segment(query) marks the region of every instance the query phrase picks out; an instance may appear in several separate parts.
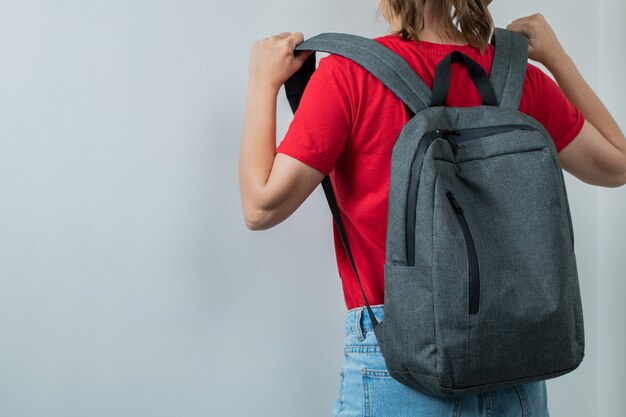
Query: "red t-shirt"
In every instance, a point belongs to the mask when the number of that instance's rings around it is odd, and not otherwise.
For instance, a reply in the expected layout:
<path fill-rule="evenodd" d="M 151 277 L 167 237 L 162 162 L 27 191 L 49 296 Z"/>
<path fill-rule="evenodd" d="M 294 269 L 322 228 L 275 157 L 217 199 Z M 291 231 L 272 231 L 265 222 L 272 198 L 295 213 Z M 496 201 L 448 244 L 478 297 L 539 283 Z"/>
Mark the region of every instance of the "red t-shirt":
<path fill-rule="evenodd" d="M 332 54 L 319 60 L 318 68 L 312 76 L 285 136 L 276 151 L 286 154 L 330 176 L 361 282 L 371 305 L 384 304 L 384 280 L 383 267 L 385 259 L 389 178 L 393 145 L 410 114 L 405 105 L 373 75 L 349 59 Z M 519 110 L 539 121 L 552 136 L 558 152 L 572 141 L 581 130 L 584 120 L 581 112 L 570 103 L 553 80 L 529 62 Z M 428 87 L 432 89 L 434 69 L 441 59 L 451 51 L 458 50 L 478 62 L 489 74 L 494 53 L 493 44 L 481 55 L 479 50 L 469 45 L 443 45 L 422 41 L 419 47 L 416 42 L 403 40 L 399 35 L 387 35 L 373 39 L 403 57 Z M 345 302 L 348 309 L 365 305 L 355 276 L 337 230 L 333 223 L 333 232 L 338 271 L 342 281 Z M 481 99 L 463 66 L 453 64 L 450 91 L 445 105 L 461 107 L 481 105 Z"/>

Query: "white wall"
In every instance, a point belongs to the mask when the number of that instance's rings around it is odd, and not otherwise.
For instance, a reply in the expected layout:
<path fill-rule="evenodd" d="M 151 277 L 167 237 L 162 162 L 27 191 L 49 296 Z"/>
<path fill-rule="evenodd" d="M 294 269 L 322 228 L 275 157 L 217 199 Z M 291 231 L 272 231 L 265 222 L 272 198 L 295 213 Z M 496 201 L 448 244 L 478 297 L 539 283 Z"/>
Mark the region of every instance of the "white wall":
<path fill-rule="evenodd" d="M 591 277 L 598 285 L 598 320 L 597 324 L 599 341 L 598 356 L 598 381 L 597 388 L 599 405 L 597 416 L 617 416 L 623 414 L 626 407 L 626 397 L 623 393 L 625 388 L 626 362 L 624 355 L 626 344 L 626 326 L 624 322 L 626 315 L 626 304 L 623 299 L 626 294 L 626 245 L 624 244 L 626 227 L 626 189 L 602 189 L 599 194 L 599 205 L 598 254 L 599 266 L 597 276 Z M 622 129 L 626 129 L 626 106 L 623 101 L 626 96 L 626 84 L 623 80 L 623 69 L 626 65 L 626 56 L 624 46 L 626 35 L 623 19 L 626 14 L 626 5 L 623 1 L 613 0 L 604 0 L 600 2 L 599 26 L 600 40 L 599 45 L 600 95 Z"/>
<path fill-rule="evenodd" d="M 302 31 L 306 37 L 330 30 L 374 37 L 384 33 L 385 24 L 375 16 L 375 1 L 258 2 L 146 1 L 0 1 L 0 175 L 0 417 L 149 416 L 328 416 L 337 392 L 342 351 L 344 305 L 332 247 L 330 215 L 320 187 L 289 220 L 269 231 L 251 232 L 243 225 L 238 190 L 238 154 L 246 90 L 249 47 L 254 40 L 283 31 Z M 614 415 L 624 400 L 613 392 L 623 389 L 624 362 L 619 354 L 625 338 L 618 315 L 625 311 L 619 301 L 624 224 L 617 221 L 625 205 L 623 190 L 600 191 L 567 176 L 585 310 L 587 357 L 578 371 L 548 383 L 552 416 Z M 532 1 L 521 4 L 495 1 L 491 9 L 501 27 L 514 18 L 539 10 L 545 13 L 590 84 L 598 89 L 624 126 L 623 87 L 617 71 L 625 58 L 609 56 L 626 37 L 599 23 L 599 15 L 616 22 L 624 6 L 613 0 L 571 8 L 567 1 Z M 281 90 L 278 126 L 279 141 L 292 117 Z"/>

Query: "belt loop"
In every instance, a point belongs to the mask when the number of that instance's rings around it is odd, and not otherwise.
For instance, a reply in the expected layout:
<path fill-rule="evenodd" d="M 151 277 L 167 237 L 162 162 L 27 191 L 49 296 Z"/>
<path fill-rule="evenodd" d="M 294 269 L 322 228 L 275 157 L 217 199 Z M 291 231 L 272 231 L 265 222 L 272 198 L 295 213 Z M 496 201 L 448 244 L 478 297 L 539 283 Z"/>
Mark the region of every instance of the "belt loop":
<path fill-rule="evenodd" d="M 361 321 L 363 309 L 362 307 L 356 310 L 355 323 L 354 323 L 357 341 L 363 341 L 364 339 L 363 333 L 362 330 Z"/>

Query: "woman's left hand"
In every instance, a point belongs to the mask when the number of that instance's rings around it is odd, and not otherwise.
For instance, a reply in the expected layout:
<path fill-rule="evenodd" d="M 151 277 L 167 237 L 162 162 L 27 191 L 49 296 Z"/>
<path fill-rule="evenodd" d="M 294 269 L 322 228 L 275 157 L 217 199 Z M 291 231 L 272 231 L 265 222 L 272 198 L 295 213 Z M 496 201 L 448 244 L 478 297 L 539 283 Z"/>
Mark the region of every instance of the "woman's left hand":
<path fill-rule="evenodd" d="M 272 37 L 256 41 L 252 46 L 249 67 L 250 84 L 273 88 L 277 93 L 280 88 L 303 64 L 306 59 L 313 51 L 297 51 L 294 56 L 294 48 L 304 40 L 303 34 L 299 32 L 292 33 L 288 32 L 283 32 Z"/>

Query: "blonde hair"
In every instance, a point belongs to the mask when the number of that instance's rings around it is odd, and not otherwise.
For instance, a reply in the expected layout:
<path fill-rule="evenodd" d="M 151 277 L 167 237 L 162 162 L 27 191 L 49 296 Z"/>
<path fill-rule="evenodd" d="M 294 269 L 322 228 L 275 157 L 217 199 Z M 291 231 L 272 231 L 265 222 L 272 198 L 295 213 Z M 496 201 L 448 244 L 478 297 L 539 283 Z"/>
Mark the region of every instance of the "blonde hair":
<path fill-rule="evenodd" d="M 401 35 L 404 40 L 414 40 L 419 42 L 419 34 L 424 28 L 424 10 L 428 1 L 432 20 L 435 24 L 436 29 L 444 32 L 450 37 L 454 37 L 459 29 L 469 44 L 479 49 L 482 54 L 487 48 L 494 26 L 488 7 L 492 0 L 381 0 L 382 6 L 393 15 L 398 17 L 401 25 L 399 29 L 391 32 L 396 35 Z"/>

